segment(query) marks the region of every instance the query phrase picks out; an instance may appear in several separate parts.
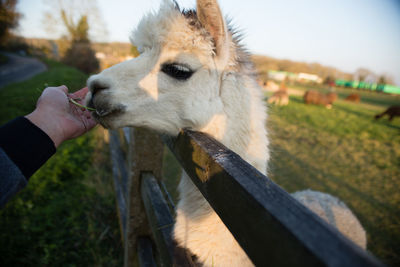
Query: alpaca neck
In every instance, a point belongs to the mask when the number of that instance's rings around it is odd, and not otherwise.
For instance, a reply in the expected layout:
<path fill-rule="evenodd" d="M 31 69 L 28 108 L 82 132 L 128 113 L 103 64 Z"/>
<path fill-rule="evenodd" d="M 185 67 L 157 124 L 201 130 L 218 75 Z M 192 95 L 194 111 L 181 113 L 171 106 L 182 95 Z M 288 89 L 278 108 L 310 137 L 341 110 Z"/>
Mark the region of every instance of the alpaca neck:
<path fill-rule="evenodd" d="M 268 141 L 266 136 L 265 123 L 266 113 L 264 104 L 263 104 L 259 89 L 253 80 L 245 79 L 232 76 L 224 82 L 221 92 L 221 99 L 223 103 L 223 108 L 222 112 L 213 116 L 207 125 L 198 130 L 208 134 L 242 157 L 246 161 L 252 165 L 264 174 L 266 173 L 266 166 L 268 159 Z"/>
<path fill-rule="evenodd" d="M 204 132 L 210 135 L 240 156 L 264 174 L 266 171 L 266 165 L 268 158 L 267 141 L 265 127 L 265 111 L 260 94 L 257 87 L 251 87 L 251 81 L 246 88 L 244 81 L 241 83 L 232 78 L 232 81 L 226 81 L 221 91 L 221 99 L 223 103 L 223 110 L 212 118 L 207 125 L 196 130 Z M 233 266 L 251 266 L 252 264 L 240 247 L 236 242 L 224 224 L 194 184 L 187 174 L 184 171 L 179 185 L 180 199 L 178 205 L 174 237 L 181 246 L 189 248 L 194 254 L 201 255 L 213 255 L 219 251 L 212 248 L 223 248 L 223 251 L 229 251 L 228 253 L 230 258 L 235 257 Z M 220 236 L 216 238 L 210 238 L 210 231 L 214 231 L 214 234 Z M 247 262 L 240 265 L 234 265 L 243 262 Z M 211 267 L 213 264 L 204 264 Z M 239 84 L 243 86 L 235 87 Z"/>

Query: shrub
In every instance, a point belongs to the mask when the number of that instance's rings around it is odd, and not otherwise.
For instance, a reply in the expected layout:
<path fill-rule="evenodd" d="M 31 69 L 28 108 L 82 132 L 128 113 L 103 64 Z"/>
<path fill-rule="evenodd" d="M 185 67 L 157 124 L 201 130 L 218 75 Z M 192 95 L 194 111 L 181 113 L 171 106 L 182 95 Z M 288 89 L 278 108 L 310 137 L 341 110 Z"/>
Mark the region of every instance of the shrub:
<path fill-rule="evenodd" d="M 72 43 L 71 47 L 68 49 L 62 61 L 66 64 L 77 68 L 87 74 L 99 71 L 99 62 L 95 55 L 95 51 L 91 47 L 90 42 L 79 42 L 77 41 Z"/>

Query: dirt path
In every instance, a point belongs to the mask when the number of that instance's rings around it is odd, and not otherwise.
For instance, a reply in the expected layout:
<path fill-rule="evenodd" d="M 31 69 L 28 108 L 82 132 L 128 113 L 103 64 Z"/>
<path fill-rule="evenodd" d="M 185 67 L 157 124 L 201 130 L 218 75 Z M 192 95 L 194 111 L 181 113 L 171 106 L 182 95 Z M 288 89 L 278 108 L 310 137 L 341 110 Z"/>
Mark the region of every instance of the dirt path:
<path fill-rule="evenodd" d="M 30 78 L 48 69 L 45 64 L 34 58 L 24 57 L 15 54 L 4 52 L 0 52 L 4 55 L 8 57 L 8 61 L 5 65 L 0 65 L 0 88 L 8 84 L 25 80 Z"/>

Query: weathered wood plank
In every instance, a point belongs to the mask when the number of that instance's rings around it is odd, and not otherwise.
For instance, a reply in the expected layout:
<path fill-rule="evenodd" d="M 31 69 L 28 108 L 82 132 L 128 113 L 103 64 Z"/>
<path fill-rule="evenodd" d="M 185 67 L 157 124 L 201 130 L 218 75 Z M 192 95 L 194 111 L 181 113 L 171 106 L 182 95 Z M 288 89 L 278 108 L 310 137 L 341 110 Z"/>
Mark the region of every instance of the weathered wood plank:
<path fill-rule="evenodd" d="M 122 239 L 124 240 L 124 238 L 126 231 L 127 198 L 126 185 L 128 178 L 128 172 L 125 164 L 125 160 L 123 154 L 120 149 L 120 144 L 119 140 L 118 135 L 115 131 L 110 131 L 110 148 L 112 163 L 113 179 L 118 211 L 121 230 Z"/>
<path fill-rule="evenodd" d="M 130 140 L 131 136 L 130 134 L 131 128 L 129 127 L 125 127 L 123 128 L 122 129 L 122 130 L 124 134 L 125 139 L 128 144 L 131 142 L 131 138 Z"/>
<path fill-rule="evenodd" d="M 162 266 L 196 267 L 194 262 L 192 261 L 191 256 L 188 251 L 182 248 L 176 247 L 176 243 L 173 241 L 172 232 L 174 224 L 174 220 L 158 182 L 150 172 L 142 172 L 141 193 L 148 220 L 152 233 L 153 238 L 159 255 L 159 261 Z"/>
<path fill-rule="evenodd" d="M 173 262 L 173 251 L 174 251 L 172 239 L 172 231 L 174 223 L 174 219 L 169 211 L 168 205 L 163 197 L 163 195 L 157 181 L 151 173 L 147 172 L 142 173 L 141 193 L 147 216 L 156 246 L 159 253 L 161 262 L 165 266 L 172 266 Z"/>
<path fill-rule="evenodd" d="M 167 202 L 170 209 L 170 212 L 173 214 L 175 214 L 175 205 L 174 201 L 173 201 L 171 196 L 166 187 L 165 183 L 162 181 L 160 181 L 160 187 Z"/>
<path fill-rule="evenodd" d="M 147 237 L 139 237 L 138 240 L 138 252 L 137 250 L 139 265 L 141 267 L 157 267 L 156 262 L 153 253 L 152 244 L 151 240 Z"/>
<path fill-rule="evenodd" d="M 130 177 L 128 181 L 127 216 L 126 232 L 124 246 L 124 267 L 131 267 L 136 258 L 136 252 L 137 238 L 140 236 L 149 236 L 150 232 L 143 206 L 140 194 L 140 175 L 142 171 L 151 171 L 157 179 L 161 179 L 162 167 L 163 149 L 164 147 L 158 135 L 148 130 L 139 128 L 133 128 L 128 132 L 130 133 L 129 140 L 128 160 Z"/>
<path fill-rule="evenodd" d="M 201 133 L 185 130 L 177 138 L 163 137 L 185 170 L 202 193 L 248 255 L 257 266 L 384 266 L 379 261 L 358 247 L 294 199 L 285 191 L 242 159 L 236 154 L 210 137 Z"/>

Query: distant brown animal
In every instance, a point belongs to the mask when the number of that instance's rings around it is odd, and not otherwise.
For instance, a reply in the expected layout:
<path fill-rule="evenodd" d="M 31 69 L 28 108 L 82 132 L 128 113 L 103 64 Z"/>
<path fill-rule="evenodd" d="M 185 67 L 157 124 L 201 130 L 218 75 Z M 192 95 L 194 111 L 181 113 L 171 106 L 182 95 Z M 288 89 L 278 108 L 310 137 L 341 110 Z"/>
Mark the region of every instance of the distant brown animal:
<path fill-rule="evenodd" d="M 303 97 L 304 98 L 304 102 L 307 104 L 323 105 L 327 108 L 331 108 L 334 101 L 336 101 L 337 97 L 337 95 L 338 94 L 330 92 L 332 93 L 323 94 L 319 92 L 311 90 L 308 91 L 307 90 Z"/>
<path fill-rule="evenodd" d="M 268 103 L 271 104 L 275 104 L 281 106 L 283 106 L 288 105 L 289 101 L 289 96 L 286 90 L 277 90 L 272 96 L 268 98 Z"/>
<path fill-rule="evenodd" d="M 360 95 L 356 93 L 353 93 L 349 95 L 345 98 L 345 100 L 353 102 L 359 103 L 361 98 L 360 99 Z"/>
<path fill-rule="evenodd" d="M 399 116 L 400 118 L 400 106 L 391 106 L 382 113 L 375 115 L 375 119 L 378 119 L 384 116 L 384 115 L 388 115 L 389 117 L 389 121 L 393 121 L 392 120 L 395 116 Z"/>

